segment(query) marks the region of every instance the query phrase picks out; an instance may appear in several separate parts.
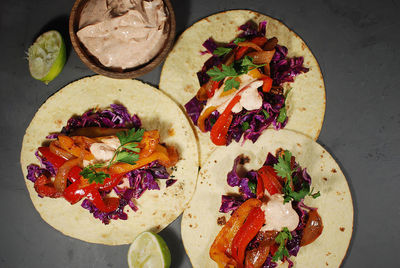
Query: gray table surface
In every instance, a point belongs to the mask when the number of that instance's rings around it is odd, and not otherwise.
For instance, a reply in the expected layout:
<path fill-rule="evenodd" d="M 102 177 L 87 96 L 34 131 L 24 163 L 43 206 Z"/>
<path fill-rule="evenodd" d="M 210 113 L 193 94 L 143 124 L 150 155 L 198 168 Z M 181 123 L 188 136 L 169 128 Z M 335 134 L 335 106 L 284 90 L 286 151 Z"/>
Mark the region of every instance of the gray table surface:
<path fill-rule="evenodd" d="M 177 30 L 178 34 L 198 20 L 211 14 L 230 9 L 251 9 L 279 19 L 303 38 L 309 46 L 320 64 L 326 85 L 327 104 L 324 124 L 318 141 L 325 146 L 338 162 L 346 176 L 353 195 L 355 217 L 352 241 L 342 267 L 399 267 L 400 209 L 397 194 L 400 187 L 399 157 L 400 141 L 400 92 L 399 88 L 400 40 L 398 14 L 400 10 L 399 1 L 265 1 L 209 0 L 197 1 L 173 0 L 177 19 Z M 24 132 L 38 108 L 51 95 L 70 82 L 93 74 L 79 59 L 71 47 L 67 32 L 68 16 L 74 1 L 62 0 L 55 1 L 1 0 L 0 5 L 1 60 L 0 71 L 0 133 L 1 151 L 0 206 L 1 210 L 0 231 L 0 267 L 127 267 L 126 257 L 128 246 L 108 246 L 86 243 L 63 235 L 44 222 L 34 208 L 25 187 L 19 162 L 19 155 Z M 47 86 L 30 77 L 25 52 L 38 34 L 50 29 L 58 29 L 66 39 L 69 57 L 62 73 Z M 172 253 L 172 267 L 191 267 L 180 238 L 180 217 L 160 234 L 166 239 Z M 158 85 L 161 67 L 139 78 L 153 85 Z"/>

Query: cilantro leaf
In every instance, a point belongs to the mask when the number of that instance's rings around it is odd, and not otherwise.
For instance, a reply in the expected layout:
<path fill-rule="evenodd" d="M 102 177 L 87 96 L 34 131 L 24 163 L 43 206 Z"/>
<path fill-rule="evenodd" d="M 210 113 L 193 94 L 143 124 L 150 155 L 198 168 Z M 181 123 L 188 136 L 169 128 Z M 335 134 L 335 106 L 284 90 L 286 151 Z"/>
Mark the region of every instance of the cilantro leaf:
<path fill-rule="evenodd" d="M 218 81 L 218 82 L 223 80 L 227 76 L 216 66 L 214 66 L 214 67 L 206 72 L 211 78 L 214 81 Z"/>
<path fill-rule="evenodd" d="M 253 63 L 253 58 L 249 56 L 246 56 L 242 59 L 241 64 L 242 66 L 246 66 L 247 68 L 251 67 L 253 67 L 249 69 L 249 71 L 256 68 L 262 67 L 267 64 L 263 64 L 259 65 Z"/>
<path fill-rule="evenodd" d="M 279 157 L 278 159 L 278 163 L 274 165 L 274 168 L 277 173 L 277 175 L 283 178 L 291 178 L 292 172 L 291 168 L 290 167 L 291 152 L 286 150 L 283 157 Z"/>
<path fill-rule="evenodd" d="M 287 117 L 286 110 L 285 106 L 281 108 L 280 111 L 279 115 L 277 119 L 277 122 L 282 123 L 286 120 Z"/>
<path fill-rule="evenodd" d="M 265 119 L 268 119 L 270 116 L 268 112 L 266 110 L 262 109 L 262 111 L 264 115 Z"/>
<path fill-rule="evenodd" d="M 215 55 L 219 56 L 223 56 L 231 52 L 232 50 L 232 48 L 220 47 L 219 47 L 215 49 L 213 53 Z"/>
<path fill-rule="evenodd" d="M 257 194 L 256 193 L 257 184 L 255 182 L 249 181 L 248 184 L 250 190 L 253 194 Z"/>
<path fill-rule="evenodd" d="M 224 92 L 233 89 L 231 88 L 236 88 L 238 89 L 240 85 L 240 82 L 237 81 L 233 78 L 231 78 L 225 81 L 225 83 Z"/>
<path fill-rule="evenodd" d="M 243 131 L 245 131 L 250 128 L 250 127 L 249 123 L 245 121 L 245 122 L 242 123 L 241 127 Z"/>
<path fill-rule="evenodd" d="M 120 162 L 127 163 L 133 165 L 134 165 L 139 158 L 139 156 L 137 153 L 126 151 L 121 151 L 116 155 L 115 162 Z"/>
<path fill-rule="evenodd" d="M 287 227 L 284 227 L 280 233 L 279 233 L 275 239 L 275 242 L 280 245 L 279 246 L 272 259 L 272 261 L 276 262 L 279 260 L 281 260 L 285 257 L 283 256 L 289 257 L 289 253 L 285 245 L 287 240 L 292 240 L 292 236 L 290 232 Z"/>
<path fill-rule="evenodd" d="M 245 38 L 241 38 L 240 37 L 236 38 L 233 42 L 233 43 L 238 44 L 238 43 L 246 41 L 246 39 Z"/>
<path fill-rule="evenodd" d="M 94 169 L 100 167 L 97 163 L 96 165 L 92 165 L 84 168 L 80 173 L 80 175 L 87 179 L 89 183 L 93 183 L 94 182 L 100 184 L 104 183 L 105 178 L 110 178 L 110 175 L 102 171 L 98 172 Z"/>
<path fill-rule="evenodd" d="M 237 76 L 237 73 L 233 66 L 230 65 L 228 66 L 224 64 L 222 64 L 222 68 L 223 72 L 226 76 L 230 76 L 233 77 Z"/>

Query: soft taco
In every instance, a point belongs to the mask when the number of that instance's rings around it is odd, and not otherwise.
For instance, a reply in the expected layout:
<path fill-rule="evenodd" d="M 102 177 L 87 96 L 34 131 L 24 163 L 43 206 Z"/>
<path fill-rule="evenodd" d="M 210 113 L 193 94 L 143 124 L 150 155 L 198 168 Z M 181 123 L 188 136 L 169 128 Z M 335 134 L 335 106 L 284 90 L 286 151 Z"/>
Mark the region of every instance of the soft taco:
<path fill-rule="evenodd" d="M 345 255 L 350 242 L 353 228 L 353 208 L 351 194 L 345 177 L 336 162 L 324 148 L 308 137 L 291 131 L 283 130 L 279 132 L 265 132 L 254 144 L 247 140 L 242 147 L 238 144 L 216 149 L 201 169 L 195 194 L 184 213 L 181 227 L 182 237 L 186 251 L 194 267 L 339 267 Z"/>
<path fill-rule="evenodd" d="M 21 153 L 21 165 L 27 187 L 34 205 L 43 219 L 52 226 L 66 235 L 89 242 L 114 245 L 130 243 L 142 231 L 160 231 L 176 218 L 184 210 L 194 191 L 198 172 L 198 155 L 196 141 L 189 123 L 176 104 L 161 92 L 150 86 L 135 80 L 117 80 L 99 76 L 94 76 L 79 80 L 68 85 L 47 100 L 37 112 L 26 131 L 23 141 Z"/>
<path fill-rule="evenodd" d="M 213 15 L 201 20 L 193 25 L 182 34 L 164 64 L 160 80 L 160 88 L 182 105 L 193 122 L 199 139 L 201 164 L 218 145 L 227 145 L 233 142 L 241 142 L 248 139 L 254 142 L 268 128 L 279 129 L 283 128 L 302 133 L 316 140 L 321 130 L 325 109 L 325 88 L 319 65 L 309 49 L 302 39 L 276 19 L 248 10 L 234 10 Z"/>

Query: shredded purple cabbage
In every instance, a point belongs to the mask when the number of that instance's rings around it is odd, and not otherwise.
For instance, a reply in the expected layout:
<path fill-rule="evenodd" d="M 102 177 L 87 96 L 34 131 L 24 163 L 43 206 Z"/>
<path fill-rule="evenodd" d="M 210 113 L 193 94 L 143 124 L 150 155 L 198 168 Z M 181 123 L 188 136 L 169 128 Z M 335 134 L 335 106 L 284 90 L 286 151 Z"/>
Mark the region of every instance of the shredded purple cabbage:
<path fill-rule="evenodd" d="M 120 189 L 117 185 L 114 190 L 120 198 L 119 203 L 120 201 L 119 207 L 114 211 L 108 213 L 102 212 L 97 208 L 93 204 L 90 200 L 86 199 L 82 202 L 82 207 L 89 210 L 93 215 L 96 218 L 100 219 L 104 224 L 109 224 L 111 219 L 115 219 L 127 220 L 127 215 L 124 211 L 125 206 L 129 205 L 133 211 L 137 211 L 138 209 L 134 202 L 134 200 L 139 198 L 147 190 L 160 190 L 159 186 L 156 181 L 156 179 L 168 179 L 169 175 L 164 166 L 160 165 L 157 161 L 153 161 L 148 165 L 142 168 L 131 171 L 127 175 L 130 184 L 130 188 Z"/>
<path fill-rule="evenodd" d="M 42 167 L 48 171 L 53 176 L 55 176 L 57 172 L 57 170 L 51 162 L 47 161 L 47 159 L 39 155 L 38 149 L 35 153 L 36 158 L 38 159 L 41 164 Z"/>
<path fill-rule="evenodd" d="M 184 106 L 188 115 L 191 119 L 194 124 L 197 125 L 197 122 L 203 108 L 203 103 L 196 98 L 196 96 L 195 96 L 187 103 Z"/>
<path fill-rule="evenodd" d="M 222 196 L 221 205 L 219 211 L 219 212 L 226 213 L 230 212 L 230 211 L 234 212 L 244 201 L 242 198 L 233 196 L 223 195 Z"/>
<path fill-rule="evenodd" d="M 233 115 L 233 119 L 228 131 L 227 138 L 227 146 L 233 141 L 239 142 L 243 136 L 243 141 L 250 140 L 254 143 L 264 131 L 271 125 L 276 131 L 283 128 L 287 125 L 288 117 L 282 122 L 277 121 L 280 111 L 285 105 L 285 97 L 282 95 L 262 92 L 260 87 L 259 92 L 263 99 L 263 107 L 257 110 L 249 111 L 244 109 L 240 112 Z M 287 58 L 288 51 L 285 46 L 276 45 L 276 51 L 270 64 L 271 72 L 271 76 L 274 86 L 280 86 L 286 82 L 294 82 L 294 77 L 302 73 L 308 72 L 308 68 L 303 67 L 304 57 Z M 252 22 L 248 22 L 238 27 L 243 32 L 237 36 L 249 40 L 255 37 L 265 36 L 267 22 L 263 21 L 257 26 Z M 210 78 L 206 72 L 210 69 L 222 63 L 223 57 L 214 55 L 204 63 L 201 71 L 197 73 L 200 86 L 208 82 Z M 197 121 L 201 113 L 206 102 L 200 101 L 195 97 L 185 104 L 186 111 L 196 126 Z M 205 53 L 213 54 L 218 45 L 211 37 L 202 44 L 207 50 Z M 205 121 L 206 131 L 210 131 L 213 125 L 218 118 L 219 114 L 216 110 Z M 232 42 L 223 46 L 234 48 L 238 45 Z"/>
<path fill-rule="evenodd" d="M 262 267 L 263 268 L 273 268 L 277 267 L 277 263 L 272 261 L 272 257 L 270 253 L 269 254 L 267 258 Z"/>
<path fill-rule="evenodd" d="M 233 211 L 233 212 L 250 196 L 247 191 L 251 192 L 249 189 L 249 181 L 257 183 L 257 172 L 252 170 L 246 172 L 246 177 L 240 177 L 238 174 L 238 168 L 244 156 L 239 156 L 235 158 L 232 170 L 227 175 L 227 183 L 232 187 L 238 186 L 241 194 L 240 198 L 228 195 L 222 195 L 221 206 L 219 211 L 225 213 Z M 315 209 L 304 204 L 303 199 L 299 202 L 292 202 L 292 206 L 299 216 L 299 223 L 295 230 L 291 232 L 292 239 L 287 241 L 286 246 L 290 256 L 297 256 L 299 251 L 303 232 L 307 222 L 309 211 Z M 293 174 L 294 190 L 298 191 L 305 185 L 311 186 L 311 178 L 305 167 L 304 169 L 295 161 L 291 169 L 297 170 Z M 248 243 L 247 250 L 251 250 L 258 247 L 260 242 L 263 238 L 263 234 L 259 233 Z M 273 166 L 278 162 L 278 158 L 269 152 L 263 165 L 264 166 Z M 277 267 L 277 263 L 272 261 L 272 257 L 270 253 L 262 267 L 265 268 Z M 285 257 L 284 260 L 288 262 L 288 266 L 292 267 L 293 263 L 290 259 Z"/>
<path fill-rule="evenodd" d="M 217 48 L 217 44 L 216 43 L 213 39 L 214 38 L 210 38 L 208 39 L 202 44 L 205 49 L 206 47 L 206 52 L 203 53 L 208 53 L 213 54 L 214 50 Z"/>
<path fill-rule="evenodd" d="M 97 127 L 120 128 L 126 127 L 141 128 L 141 121 L 137 115 L 130 116 L 125 106 L 118 104 L 110 104 L 111 109 L 96 111 L 93 109 L 86 112 L 83 115 L 70 118 L 67 123 L 67 126 L 62 129 L 61 133 L 67 134 L 78 128 L 89 127 Z"/>
<path fill-rule="evenodd" d="M 304 61 L 303 57 L 286 58 L 288 52 L 287 48 L 283 46 L 277 45 L 276 47 L 276 51 L 273 57 L 270 65 L 271 71 L 271 77 L 273 80 L 273 85 L 279 86 L 286 82 L 294 82 L 294 77 L 302 73 L 305 73 L 309 71 L 309 69 L 303 66 Z"/>
<path fill-rule="evenodd" d="M 33 164 L 31 164 L 27 166 L 27 174 L 26 178 L 34 183 L 35 183 L 38 178 L 43 174 L 44 174 L 49 171 L 48 170 L 43 168 L 41 168 L 37 165 Z"/>
<path fill-rule="evenodd" d="M 167 188 L 172 185 L 178 180 L 174 179 L 169 179 L 169 175 L 165 167 L 160 164 L 156 161 L 154 161 L 144 167 L 132 171 L 124 176 L 127 176 L 131 187 L 120 189 L 118 186 L 113 189 L 119 197 L 119 206 L 116 210 L 109 213 L 102 212 L 94 206 L 92 202 L 88 199 L 83 200 L 81 206 L 89 211 L 94 217 L 99 219 L 105 224 L 109 224 L 110 220 L 115 219 L 127 220 L 127 215 L 123 209 L 128 205 L 134 211 L 138 210 L 134 200 L 138 198 L 147 190 L 156 190 L 160 189 L 156 179 L 165 179 Z M 110 104 L 111 109 L 98 111 L 90 110 L 80 116 L 76 116 L 69 119 L 66 126 L 62 129 L 61 133 L 67 134 L 78 128 L 89 127 L 97 127 L 120 128 L 126 127 L 141 128 L 141 121 L 137 115 L 131 116 L 123 105 L 117 104 Z M 45 174 L 48 176 L 56 176 L 57 169 L 36 151 L 35 154 L 41 164 L 42 168 L 37 165 L 32 164 L 27 167 L 28 170 L 27 179 L 34 183 L 40 175 Z M 48 139 L 56 139 L 60 133 L 54 133 L 47 136 Z M 111 191 L 99 191 L 103 197 Z"/>
<path fill-rule="evenodd" d="M 234 187 L 238 186 L 239 187 L 239 191 L 241 194 L 244 200 L 246 200 L 250 198 L 255 198 L 256 196 L 251 190 L 249 186 L 249 183 L 256 183 L 258 178 L 254 177 L 254 173 L 247 173 L 245 177 L 240 177 L 237 172 L 239 163 L 241 162 L 243 156 L 239 156 L 234 160 L 234 164 L 232 169 L 227 175 L 227 182 L 229 186 Z"/>

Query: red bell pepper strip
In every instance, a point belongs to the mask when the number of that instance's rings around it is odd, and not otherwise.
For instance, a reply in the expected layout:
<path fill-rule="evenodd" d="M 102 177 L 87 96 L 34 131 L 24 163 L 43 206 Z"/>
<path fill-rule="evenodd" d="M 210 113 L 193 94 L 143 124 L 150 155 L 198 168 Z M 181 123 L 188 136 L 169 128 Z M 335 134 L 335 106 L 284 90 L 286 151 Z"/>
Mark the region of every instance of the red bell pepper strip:
<path fill-rule="evenodd" d="M 122 173 L 118 174 L 111 174 L 111 177 L 107 177 L 102 184 L 96 184 L 96 188 L 103 190 L 110 190 L 114 188 L 114 187 L 118 185 L 122 178 L 124 174 Z"/>
<path fill-rule="evenodd" d="M 211 259 L 218 263 L 219 267 L 236 267 L 237 265 L 236 261 L 231 257 L 231 248 L 232 242 L 234 238 L 238 231 L 245 221 L 250 212 L 254 207 L 258 207 L 262 204 L 260 200 L 252 198 L 245 201 L 233 214 L 228 221 L 220 231 L 214 241 L 210 249 L 209 254 Z"/>
<path fill-rule="evenodd" d="M 272 87 L 273 79 L 267 76 L 260 79 L 263 80 L 263 84 L 262 88 L 263 92 L 268 92 L 270 91 Z"/>
<path fill-rule="evenodd" d="M 234 106 L 240 101 L 241 97 L 238 93 L 230 102 L 223 112 L 219 117 L 213 126 L 210 133 L 210 137 L 212 142 L 216 145 L 226 145 L 227 140 L 226 136 L 233 117 L 231 112 Z"/>
<path fill-rule="evenodd" d="M 238 48 L 235 54 L 235 60 L 238 60 L 242 58 L 249 48 L 250 47 L 244 46 L 242 46 Z"/>
<path fill-rule="evenodd" d="M 92 201 L 93 204 L 101 211 L 107 213 L 111 212 L 117 209 L 119 205 L 119 198 L 114 197 L 110 197 L 102 199 L 102 198 L 98 190 L 91 187 L 89 187 L 88 192 L 87 198 Z"/>
<path fill-rule="evenodd" d="M 264 189 L 263 182 L 261 176 L 257 176 L 257 182 L 256 195 L 257 199 L 261 199 L 264 195 Z"/>
<path fill-rule="evenodd" d="M 64 194 L 65 199 L 72 204 L 76 203 L 85 197 L 92 201 L 92 202 L 100 211 L 108 213 L 113 211 L 117 209 L 119 205 L 119 198 L 104 198 L 103 200 L 100 194 L 98 188 L 95 183 L 91 184 L 88 186 L 82 187 L 82 181 L 77 180 L 65 189 Z"/>
<path fill-rule="evenodd" d="M 72 167 L 68 173 L 67 177 L 70 182 L 76 182 L 74 181 L 79 180 L 81 176 L 80 173 L 82 170 L 83 169 L 78 166 L 73 166 L 75 167 Z"/>
<path fill-rule="evenodd" d="M 37 193 L 42 197 L 46 197 L 57 198 L 62 196 L 63 195 L 59 192 L 57 190 L 54 186 L 50 178 L 42 174 L 36 180 L 34 184 L 34 187 Z"/>
<path fill-rule="evenodd" d="M 212 85 L 210 90 L 205 93 L 207 93 L 207 97 L 210 98 L 214 96 L 216 89 L 218 89 L 220 84 L 220 82 L 216 81 L 212 81 Z"/>
<path fill-rule="evenodd" d="M 265 222 L 265 215 L 263 211 L 262 211 L 260 207 L 254 207 L 250 212 L 244 223 L 240 228 L 233 240 L 231 249 L 232 253 L 232 257 L 238 262 L 242 267 L 245 255 L 245 251 L 248 244 L 255 236 L 259 231 Z"/>
<path fill-rule="evenodd" d="M 48 161 L 55 167 L 58 169 L 59 168 L 67 161 L 65 159 L 51 152 L 49 147 L 39 147 L 38 150 L 44 158 Z"/>
<path fill-rule="evenodd" d="M 89 187 L 94 188 L 94 184 L 84 187 L 82 187 L 81 182 L 81 180 L 77 180 L 74 182 L 65 189 L 63 195 L 66 200 L 72 204 L 75 204 L 87 195 L 89 191 Z"/>
<path fill-rule="evenodd" d="M 257 45 L 261 47 L 267 42 L 267 38 L 265 37 L 253 37 L 255 38 L 251 39 L 251 42 L 256 44 Z"/>
<path fill-rule="evenodd" d="M 272 166 L 264 166 L 258 170 L 258 176 L 262 177 L 263 184 L 265 188 L 269 193 L 271 195 L 273 195 L 277 193 L 282 193 L 282 186 L 278 179 L 277 175 L 275 171 Z"/>

